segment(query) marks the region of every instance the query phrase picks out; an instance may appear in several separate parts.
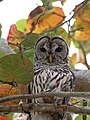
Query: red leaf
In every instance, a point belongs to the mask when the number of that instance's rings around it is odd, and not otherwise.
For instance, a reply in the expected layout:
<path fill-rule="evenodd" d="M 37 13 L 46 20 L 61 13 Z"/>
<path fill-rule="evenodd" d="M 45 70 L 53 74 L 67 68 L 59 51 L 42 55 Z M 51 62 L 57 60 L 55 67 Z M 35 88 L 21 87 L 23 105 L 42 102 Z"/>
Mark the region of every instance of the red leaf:
<path fill-rule="evenodd" d="M 14 37 L 19 36 L 24 34 L 18 30 L 15 24 L 14 24 L 10 26 L 10 28 L 7 39 L 9 41 L 11 41 Z"/>
<path fill-rule="evenodd" d="M 64 33 L 66 31 L 63 29 L 62 28 L 61 33 Z"/>
<path fill-rule="evenodd" d="M 69 34 L 67 38 L 69 41 L 71 38 L 71 36 Z"/>
<path fill-rule="evenodd" d="M 0 120 L 11 120 L 9 117 L 5 116 L 1 115 L 3 116 L 0 116 Z"/>

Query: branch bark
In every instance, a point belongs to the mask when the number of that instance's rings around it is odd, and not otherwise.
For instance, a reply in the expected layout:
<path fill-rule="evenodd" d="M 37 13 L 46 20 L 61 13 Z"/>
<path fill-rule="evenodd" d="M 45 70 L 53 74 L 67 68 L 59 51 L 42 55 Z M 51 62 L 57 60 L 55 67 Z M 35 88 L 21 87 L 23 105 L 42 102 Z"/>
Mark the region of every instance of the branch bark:
<path fill-rule="evenodd" d="M 19 95 L 9 96 L 1 98 L 0 99 L 0 103 L 1 103 L 13 100 L 17 100 L 18 98 L 18 100 L 25 99 L 29 99 L 38 98 L 51 97 L 56 97 L 54 96 L 59 97 L 84 97 L 85 98 L 90 97 L 90 92 L 65 92 L 55 93 L 47 92 L 49 93 L 44 93 L 30 94 L 25 94 Z"/>
<path fill-rule="evenodd" d="M 76 70 L 78 71 L 74 71 L 75 79 L 75 92 L 90 92 L 90 70 Z"/>
<path fill-rule="evenodd" d="M 72 112 L 78 114 L 86 114 L 90 115 L 90 107 L 83 107 L 77 106 L 79 107 L 75 106 L 71 106 L 67 105 L 69 106 L 64 105 L 60 105 L 48 104 L 39 104 L 41 105 L 33 104 L 24 104 L 22 105 L 5 106 L 0 106 L 0 112 L 21 112 L 22 113 L 26 111 L 31 112 L 32 111 L 36 112 L 34 111 L 41 112 L 64 112 L 62 113 L 68 112 Z"/>

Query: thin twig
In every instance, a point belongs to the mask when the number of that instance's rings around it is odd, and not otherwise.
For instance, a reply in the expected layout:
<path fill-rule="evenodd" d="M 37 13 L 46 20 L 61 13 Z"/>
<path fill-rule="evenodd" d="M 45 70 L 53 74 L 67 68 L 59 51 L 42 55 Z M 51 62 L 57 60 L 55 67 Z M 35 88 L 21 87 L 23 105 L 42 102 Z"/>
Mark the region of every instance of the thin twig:
<path fill-rule="evenodd" d="M 86 53 L 83 47 L 79 41 L 78 42 L 79 46 L 82 51 L 84 57 L 84 61 L 86 62 L 84 62 L 87 68 L 90 69 L 88 64 L 87 61 L 86 57 Z"/>

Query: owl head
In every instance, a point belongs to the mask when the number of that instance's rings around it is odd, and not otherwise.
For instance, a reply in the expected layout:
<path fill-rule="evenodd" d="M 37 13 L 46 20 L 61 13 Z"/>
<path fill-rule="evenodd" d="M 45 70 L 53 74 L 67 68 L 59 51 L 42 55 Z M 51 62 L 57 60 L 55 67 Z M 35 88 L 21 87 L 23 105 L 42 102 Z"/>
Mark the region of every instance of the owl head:
<path fill-rule="evenodd" d="M 40 62 L 42 64 L 59 64 L 68 63 L 68 53 L 69 51 L 68 46 L 65 40 L 62 38 L 58 36 L 51 37 L 47 36 L 43 36 L 45 37 L 41 37 L 37 42 L 35 46 L 35 62 Z"/>

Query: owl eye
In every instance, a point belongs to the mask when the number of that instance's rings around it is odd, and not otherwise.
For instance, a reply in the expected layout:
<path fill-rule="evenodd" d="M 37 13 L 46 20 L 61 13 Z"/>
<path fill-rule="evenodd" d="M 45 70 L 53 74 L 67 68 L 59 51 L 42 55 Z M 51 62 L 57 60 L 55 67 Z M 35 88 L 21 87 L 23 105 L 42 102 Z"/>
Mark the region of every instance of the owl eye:
<path fill-rule="evenodd" d="M 55 49 L 55 52 L 61 52 L 63 50 L 61 49 L 63 48 L 59 47 Z"/>
<path fill-rule="evenodd" d="M 46 52 L 46 49 L 43 47 L 39 49 L 43 52 Z"/>

